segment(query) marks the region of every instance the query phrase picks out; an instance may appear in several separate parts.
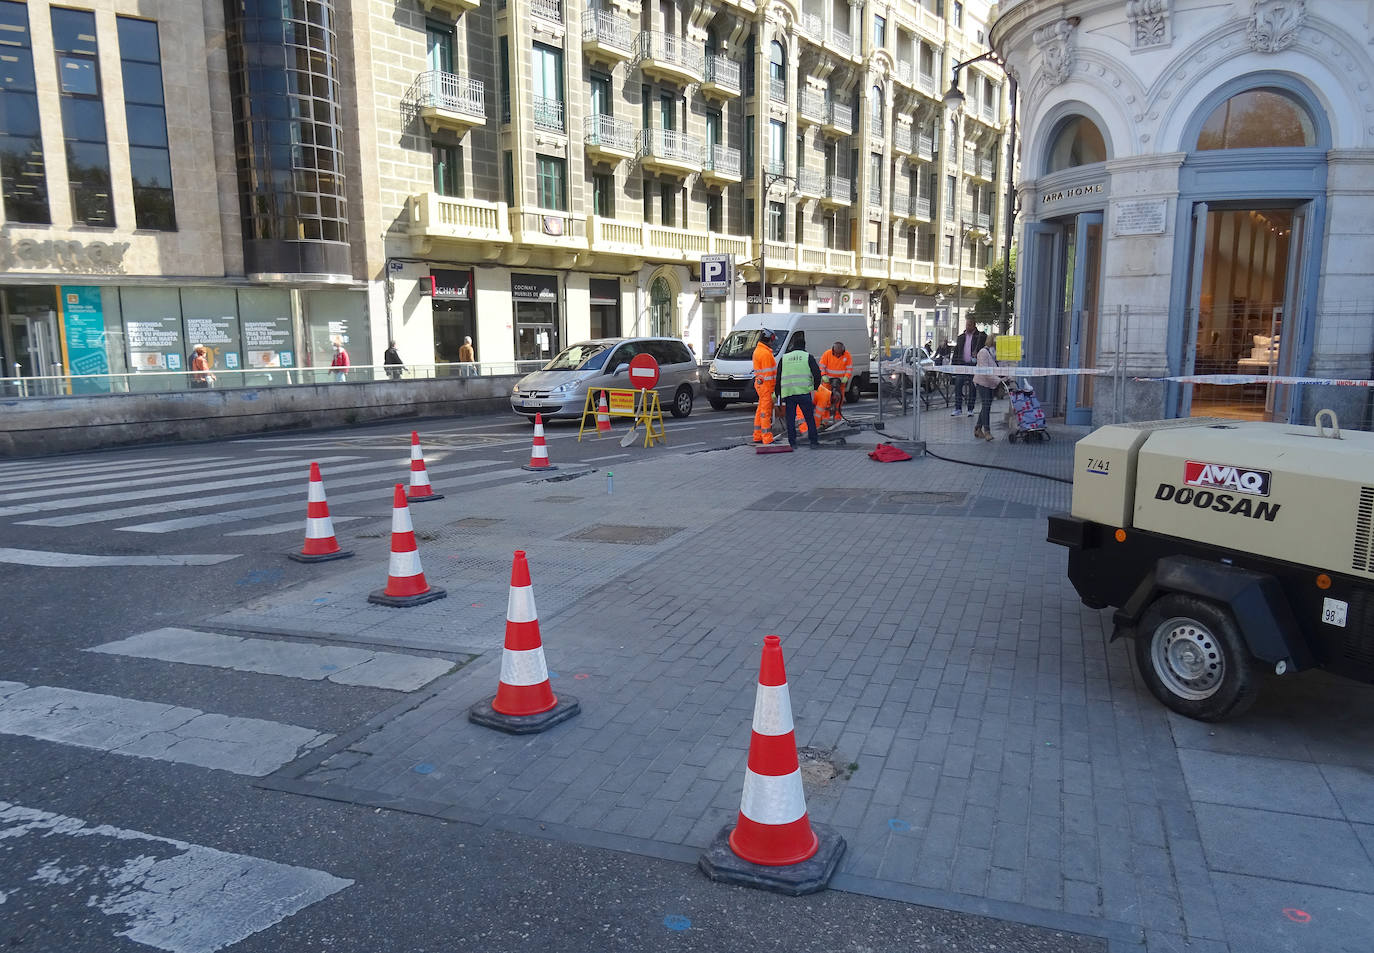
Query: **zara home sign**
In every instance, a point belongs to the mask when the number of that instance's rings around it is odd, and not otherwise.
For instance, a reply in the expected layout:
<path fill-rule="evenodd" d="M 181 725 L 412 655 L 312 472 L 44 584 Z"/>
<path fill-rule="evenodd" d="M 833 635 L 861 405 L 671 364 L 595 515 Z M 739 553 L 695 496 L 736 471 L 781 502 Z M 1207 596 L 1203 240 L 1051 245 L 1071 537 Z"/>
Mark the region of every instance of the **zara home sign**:
<path fill-rule="evenodd" d="M 1047 206 L 1066 200 L 1103 194 L 1104 188 L 1101 182 L 1087 185 L 1063 188 L 1042 193 L 1041 200 L 1042 207 Z"/>

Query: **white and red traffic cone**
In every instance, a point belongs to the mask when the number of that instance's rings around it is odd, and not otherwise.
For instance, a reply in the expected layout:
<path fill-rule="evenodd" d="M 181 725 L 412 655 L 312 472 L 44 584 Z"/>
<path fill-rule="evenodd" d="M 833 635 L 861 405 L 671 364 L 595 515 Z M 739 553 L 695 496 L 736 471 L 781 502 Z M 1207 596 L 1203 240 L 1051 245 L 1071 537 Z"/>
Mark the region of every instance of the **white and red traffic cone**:
<path fill-rule="evenodd" d="M 391 548 L 387 583 L 385 588 L 371 592 L 367 602 L 392 607 L 407 607 L 419 605 L 446 597 L 446 591 L 428 584 L 422 568 L 403 485 L 397 482 L 394 492 Z"/>
<path fill-rule="evenodd" d="M 813 826 L 807 813 L 780 637 L 767 634 L 764 641 L 748 759 L 738 819 L 734 827 L 721 830 L 698 864 L 710 879 L 767 889 L 792 896 L 823 890 L 836 869 L 846 844 L 836 832 L 819 824 Z"/>
<path fill-rule="evenodd" d="M 354 553 L 341 549 L 337 541 L 327 502 L 325 490 L 318 463 L 311 462 L 308 486 L 305 537 L 302 550 L 297 553 L 289 553 L 288 557 L 296 561 L 306 563 L 327 561 L 351 557 Z"/>
<path fill-rule="evenodd" d="M 596 420 L 598 433 L 607 434 L 612 432 L 611 421 L 610 423 L 607 393 L 603 390 L 600 394 L 600 398 L 597 411 Z"/>
<path fill-rule="evenodd" d="M 475 723 L 515 734 L 540 732 L 570 718 L 581 710 L 577 699 L 564 695 L 560 698 L 553 693 L 544 655 L 530 575 L 525 551 L 516 551 L 514 555 L 501 671 L 496 697 L 470 707 L 469 718 Z"/>
<path fill-rule="evenodd" d="M 444 499 L 443 495 L 434 492 L 431 485 L 417 432 L 412 430 L 411 439 L 410 484 L 407 494 L 408 501 L 412 503 Z"/>
<path fill-rule="evenodd" d="M 526 470 L 557 470 L 556 466 L 552 465 L 549 460 L 542 419 L 542 414 L 537 413 L 535 418 L 533 440 L 530 462 L 522 467 Z"/>

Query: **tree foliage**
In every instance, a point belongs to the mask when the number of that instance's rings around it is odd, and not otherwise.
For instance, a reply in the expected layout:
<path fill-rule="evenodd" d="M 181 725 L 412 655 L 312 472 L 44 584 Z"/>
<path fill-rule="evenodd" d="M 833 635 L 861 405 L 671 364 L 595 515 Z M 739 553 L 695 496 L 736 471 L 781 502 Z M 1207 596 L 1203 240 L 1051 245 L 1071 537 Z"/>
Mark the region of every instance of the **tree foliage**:
<path fill-rule="evenodd" d="M 1001 312 L 1003 258 L 999 254 L 995 261 L 987 268 L 985 286 L 980 291 L 971 315 L 981 323 L 989 323 L 1000 320 Z M 1006 318 L 999 327 L 1000 333 L 1007 333 L 1014 308 L 1016 284 L 1016 250 L 1013 246 L 1010 257 L 1011 267 L 1008 277 Z"/>

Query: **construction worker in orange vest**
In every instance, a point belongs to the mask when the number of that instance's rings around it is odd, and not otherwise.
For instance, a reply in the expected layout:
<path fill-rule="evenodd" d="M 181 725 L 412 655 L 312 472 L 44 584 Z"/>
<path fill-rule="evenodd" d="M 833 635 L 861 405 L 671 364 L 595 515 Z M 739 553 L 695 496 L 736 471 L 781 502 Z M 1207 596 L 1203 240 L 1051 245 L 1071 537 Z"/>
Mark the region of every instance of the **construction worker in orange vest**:
<path fill-rule="evenodd" d="M 753 443 L 767 445 L 773 442 L 772 424 L 774 395 L 777 376 L 777 361 L 771 346 L 774 339 L 774 333 L 767 329 L 759 331 L 759 339 L 753 353 L 753 376 L 758 402 L 754 423 Z"/>
<path fill-rule="evenodd" d="M 823 390 L 828 384 L 828 394 L 823 406 L 818 399 L 816 417 L 818 421 L 833 422 L 840 417 L 844 395 L 847 390 L 853 374 L 853 364 L 852 357 L 847 351 L 843 342 L 836 341 L 830 350 L 824 353 L 819 360 L 823 382 Z"/>

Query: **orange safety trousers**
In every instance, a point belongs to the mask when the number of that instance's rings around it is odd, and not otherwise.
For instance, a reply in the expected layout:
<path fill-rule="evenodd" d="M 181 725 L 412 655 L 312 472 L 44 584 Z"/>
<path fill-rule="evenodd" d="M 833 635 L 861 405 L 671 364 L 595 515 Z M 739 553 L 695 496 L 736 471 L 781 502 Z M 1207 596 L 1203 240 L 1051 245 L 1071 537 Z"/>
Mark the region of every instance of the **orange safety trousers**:
<path fill-rule="evenodd" d="M 754 423 L 753 443 L 772 444 L 774 437 L 772 432 L 774 381 L 766 382 L 756 382 L 755 388 L 758 396 L 758 403 Z"/>

